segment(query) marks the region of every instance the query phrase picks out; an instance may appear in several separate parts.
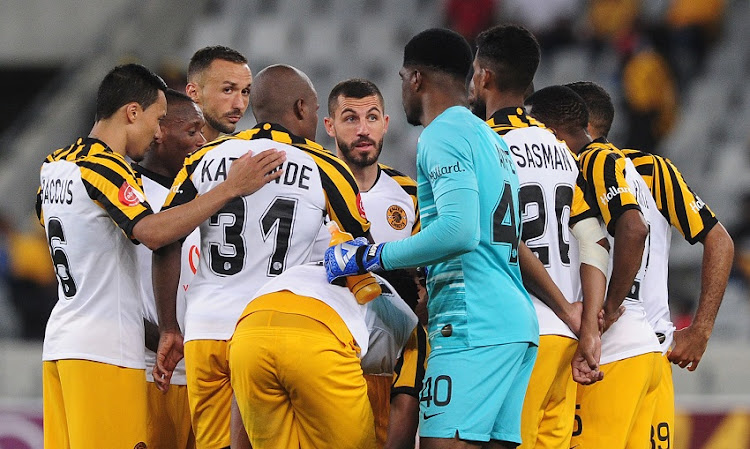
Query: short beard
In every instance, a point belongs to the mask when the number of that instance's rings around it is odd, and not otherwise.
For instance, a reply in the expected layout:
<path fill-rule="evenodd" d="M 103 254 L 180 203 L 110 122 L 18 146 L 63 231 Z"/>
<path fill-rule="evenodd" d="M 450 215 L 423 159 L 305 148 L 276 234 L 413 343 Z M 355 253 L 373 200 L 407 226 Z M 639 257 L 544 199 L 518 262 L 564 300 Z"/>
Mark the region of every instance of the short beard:
<path fill-rule="evenodd" d="M 356 156 L 352 153 L 357 150 L 354 147 L 360 140 L 353 142 L 350 146 L 343 142 L 336 142 L 343 160 L 353 165 L 361 168 L 365 168 L 377 163 L 380 153 L 381 155 L 384 139 L 383 137 L 379 142 L 375 142 L 376 151 L 374 155 L 360 155 Z"/>
<path fill-rule="evenodd" d="M 217 120 L 213 117 L 208 115 L 204 115 L 205 120 L 208 125 L 212 128 L 222 133 L 226 134 L 230 134 L 234 132 L 236 128 L 236 124 L 225 124 Z"/>
<path fill-rule="evenodd" d="M 469 108 L 473 114 L 480 118 L 481 120 L 485 121 L 488 119 L 487 116 L 486 103 L 482 99 L 477 96 L 476 98 L 470 99 Z"/>

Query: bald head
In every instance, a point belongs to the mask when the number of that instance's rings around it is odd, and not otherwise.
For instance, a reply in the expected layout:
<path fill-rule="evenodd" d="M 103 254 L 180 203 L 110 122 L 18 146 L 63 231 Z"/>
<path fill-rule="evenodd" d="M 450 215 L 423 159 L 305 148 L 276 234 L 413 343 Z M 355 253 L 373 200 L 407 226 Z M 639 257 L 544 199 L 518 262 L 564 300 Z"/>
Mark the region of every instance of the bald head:
<path fill-rule="evenodd" d="M 310 80 L 306 74 L 292 66 L 284 65 L 273 65 L 264 69 L 257 74 L 254 80 L 250 95 L 250 103 L 257 122 L 270 122 L 280 124 L 296 135 L 314 140 L 318 121 L 318 103 L 317 94 Z"/>

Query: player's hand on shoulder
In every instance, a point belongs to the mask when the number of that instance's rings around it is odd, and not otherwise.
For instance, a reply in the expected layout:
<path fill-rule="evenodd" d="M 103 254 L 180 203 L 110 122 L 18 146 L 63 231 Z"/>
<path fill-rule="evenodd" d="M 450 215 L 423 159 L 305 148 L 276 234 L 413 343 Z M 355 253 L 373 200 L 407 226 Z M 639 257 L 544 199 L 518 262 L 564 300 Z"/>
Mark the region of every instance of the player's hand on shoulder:
<path fill-rule="evenodd" d="M 232 162 L 226 182 L 230 185 L 235 197 L 251 194 L 258 190 L 266 184 L 280 177 L 283 172 L 281 166 L 286 159 L 286 152 L 275 149 L 269 149 L 254 155 L 250 151 L 244 155 Z"/>
<path fill-rule="evenodd" d="M 326 269 L 329 283 L 340 277 L 367 273 L 368 272 L 382 270 L 381 255 L 383 244 L 370 244 L 365 237 L 359 237 L 358 238 L 329 247 L 325 253 L 324 262 Z"/>

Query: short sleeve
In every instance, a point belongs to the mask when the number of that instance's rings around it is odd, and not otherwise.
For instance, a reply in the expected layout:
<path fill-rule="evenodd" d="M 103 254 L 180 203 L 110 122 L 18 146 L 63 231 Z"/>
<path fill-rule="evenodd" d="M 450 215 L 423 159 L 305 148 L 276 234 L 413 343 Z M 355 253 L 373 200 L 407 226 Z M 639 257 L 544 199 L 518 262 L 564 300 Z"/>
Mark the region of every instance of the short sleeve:
<path fill-rule="evenodd" d="M 83 183 L 91 199 L 98 203 L 129 238 L 133 239 L 132 233 L 135 226 L 139 221 L 153 212 L 146 200 L 141 181 L 134 171 L 123 159 L 109 153 L 99 153 L 88 157 L 78 163 Z"/>
<path fill-rule="evenodd" d="M 621 215 L 629 209 L 641 210 L 632 190 L 626 180 L 625 176 L 626 158 L 608 149 L 597 148 L 585 150 L 579 157 L 580 168 L 587 186 L 588 193 L 593 202 L 590 206 L 595 207 L 601 216 L 610 234 L 614 235 L 615 224 Z"/>

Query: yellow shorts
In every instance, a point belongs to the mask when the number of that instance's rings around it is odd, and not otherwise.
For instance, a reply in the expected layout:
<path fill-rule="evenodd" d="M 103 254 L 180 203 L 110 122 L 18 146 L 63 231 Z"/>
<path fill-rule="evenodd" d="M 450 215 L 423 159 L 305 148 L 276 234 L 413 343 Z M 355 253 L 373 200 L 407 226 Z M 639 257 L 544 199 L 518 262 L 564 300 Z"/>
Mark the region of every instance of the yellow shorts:
<path fill-rule="evenodd" d="M 675 417 L 675 404 L 674 389 L 672 373 L 672 364 L 668 361 L 667 355 L 663 355 L 660 362 L 662 366 L 662 371 L 661 380 L 657 389 L 654 417 L 651 424 L 651 447 L 655 449 L 668 449 L 674 447 Z"/>
<path fill-rule="evenodd" d="M 577 347 L 577 340 L 559 335 L 544 335 L 540 337 L 537 358 L 530 379 L 523 406 L 521 418 L 521 430 L 522 444 L 518 447 L 524 449 L 537 448 L 553 449 L 568 448 L 573 428 L 575 409 L 576 384 L 572 378 L 571 361 Z"/>
<path fill-rule="evenodd" d="M 378 448 L 384 447 L 387 437 L 390 407 L 390 399 L 392 375 L 364 375 L 367 385 L 368 398 L 372 408 L 374 418 L 376 439 Z"/>
<path fill-rule="evenodd" d="M 128 368 L 86 360 L 70 359 L 71 360 L 43 361 L 43 397 L 44 447 L 49 449 L 68 448 L 84 449 L 121 448 L 145 449 L 147 440 L 146 423 L 146 383 L 144 370 Z"/>
<path fill-rule="evenodd" d="M 367 395 L 367 387 L 357 354 L 359 349 L 347 327 L 335 311 L 321 301 L 284 291 L 262 296 L 249 304 L 239 321 L 230 345 L 229 357 L 232 374 L 232 384 L 245 427 L 253 449 L 278 448 L 306 448 L 373 449 L 376 443 L 372 410 Z M 294 313 L 274 311 L 270 308 L 277 308 Z"/>
<path fill-rule="evenodd" d="M 224 340 L 192 340 L 184 344 L 184 352 L 188 389 L 188 397 L 194 435 L 198 449 L 213 449 L 230 447 L 230 417 L 232 389 L 229 377 L 229 365 L 227 355 L 228 342 Z"/>
<path fill-rule="evenodd" d="M 153 382 L 146 382 L 148 407 L 147 420 L 148 449 L 195 449 L 195 439 L 192 430 L 186 385 L 171 385 L 166 394 L 162 393 Z"/>
<path fill-rule="evenodd" d="M 570 446 L 579 449 L 641 449 L 650 447 L 649 440 L 651 421 L 653 417 L 657 390 L 662 372 L 661 353 L 653 352 L 609 363 L 601 366 L 604 376 L 603 380 L 592 385 L 586 386 L 578 385 L 575 424 Z"/>

